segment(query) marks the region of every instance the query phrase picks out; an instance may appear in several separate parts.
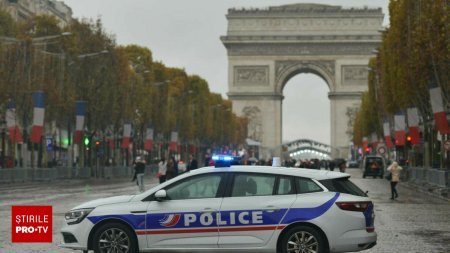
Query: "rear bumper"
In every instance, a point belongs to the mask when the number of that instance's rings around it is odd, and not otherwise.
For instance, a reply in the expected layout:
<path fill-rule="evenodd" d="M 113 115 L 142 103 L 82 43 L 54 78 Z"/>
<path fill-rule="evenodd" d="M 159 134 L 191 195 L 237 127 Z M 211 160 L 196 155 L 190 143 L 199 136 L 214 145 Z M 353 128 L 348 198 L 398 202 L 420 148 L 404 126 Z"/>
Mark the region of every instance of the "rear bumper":
<path fill-rule="evenodd" d="M 370 232 L 370 233 L 365 230 L 352 230 L 354 231 L 349 231 L 345 233 L 332 245 L 331 244 L 330 252 L 352 252 L 359 251 L 371 248 L 375 246 L 377 241 L 377 232 Z"/>

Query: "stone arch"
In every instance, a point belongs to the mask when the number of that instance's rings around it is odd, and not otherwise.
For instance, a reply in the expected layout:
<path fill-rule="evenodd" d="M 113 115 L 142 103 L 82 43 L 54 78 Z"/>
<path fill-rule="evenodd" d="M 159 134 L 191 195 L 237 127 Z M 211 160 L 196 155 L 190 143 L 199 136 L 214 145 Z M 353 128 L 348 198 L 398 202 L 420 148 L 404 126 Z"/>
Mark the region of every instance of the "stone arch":
<path fill-rule="evenodd" d="M 228 24 L 227 35 L 220 37 L 228 53 L 228 97 L 233 103 L 233 112 L 240 116 L 251 115 L 249 126 L 253 129 L 251 133 L 261 141 L 260 154 L 263 159 L 281 155 L 282 130 L 282 103 L 284 86 L 294 76 L 301 73 L 313 73 L 324 79 L 329 88 L 331 137 L 332 157 L 347 158 L 350 139 L 348 135 L 352 122 L 351 114 L 359 105 L 362 92 L 367 91 L 367 65 L 375 50 L 381 44 L 381 33 L 384 15 L 381 8 L 371 9 L 366 7 L 345 9 L 340 6 L 317 4 L 291 4 L 260 9 L 256 8 L 246 9 L 229 9 L 227 16 Z"/>
<path fill-rule="evenodd" d="M 334 68 L 335 64 L 334 61 L 316 61 L 312 60 L 310 61 L 286 61 L 276 62 L 275 72 L 275 92 L 279 93 L 281 94 L 287 82 L 293 77 L 299 74 L 306 73 L 311 73 L 316 75 L 323 79 L 326 83 L 330 91 L 335 91 L 335 72 Z"/>

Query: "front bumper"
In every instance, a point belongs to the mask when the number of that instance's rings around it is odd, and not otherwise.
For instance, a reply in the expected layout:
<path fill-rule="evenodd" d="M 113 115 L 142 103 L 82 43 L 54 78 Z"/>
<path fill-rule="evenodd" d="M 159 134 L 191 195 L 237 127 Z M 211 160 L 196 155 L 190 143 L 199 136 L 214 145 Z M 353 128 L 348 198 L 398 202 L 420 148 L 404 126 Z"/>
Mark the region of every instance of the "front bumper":
<path fill-rule="evenodd" d="M 92 222 L 85 218 L 83 221 L 77 224 L 69 225 L 65 222 L 61 230 L 62 237 L 62 241 L 59 246 L 61 247 L 74 249 L 81 250 L 88 250 L 88 241 L 90 232 L 94 225 Z"/>

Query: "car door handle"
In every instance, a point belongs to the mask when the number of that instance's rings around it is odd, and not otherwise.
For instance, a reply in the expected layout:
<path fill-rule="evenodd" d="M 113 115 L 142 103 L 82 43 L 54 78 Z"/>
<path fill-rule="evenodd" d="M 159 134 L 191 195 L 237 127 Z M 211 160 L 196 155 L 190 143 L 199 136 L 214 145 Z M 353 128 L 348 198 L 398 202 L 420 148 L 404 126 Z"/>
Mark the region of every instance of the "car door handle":
<path fill-rule="evenodd" d="M 205 213 L 211 213 L 217 211 L 216 209 L 209 208 L 205 208 L 200 212 Z"/>
<path fill-rule="evenodd" d="M 267 208 L 263 211 L 265 211 L 271 213 L 279 211 L 280 209 L 274 206 L 270 205 L 265 207 Z"/>

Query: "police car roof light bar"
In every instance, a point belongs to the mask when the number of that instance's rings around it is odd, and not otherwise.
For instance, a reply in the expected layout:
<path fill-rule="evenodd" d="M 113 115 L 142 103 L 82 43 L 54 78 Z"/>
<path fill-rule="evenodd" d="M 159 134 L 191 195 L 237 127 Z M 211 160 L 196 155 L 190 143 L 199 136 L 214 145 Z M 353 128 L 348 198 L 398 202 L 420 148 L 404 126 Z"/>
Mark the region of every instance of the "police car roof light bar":
<path fill-rule="evenodd" d="M 213 155 L 212 158 L 213 161 L 214 159 L 214 163 L 215 167 L 230 167 L 232 162 L 233 162 L 234 158 L 232 156 L 224 155 Z"/>

